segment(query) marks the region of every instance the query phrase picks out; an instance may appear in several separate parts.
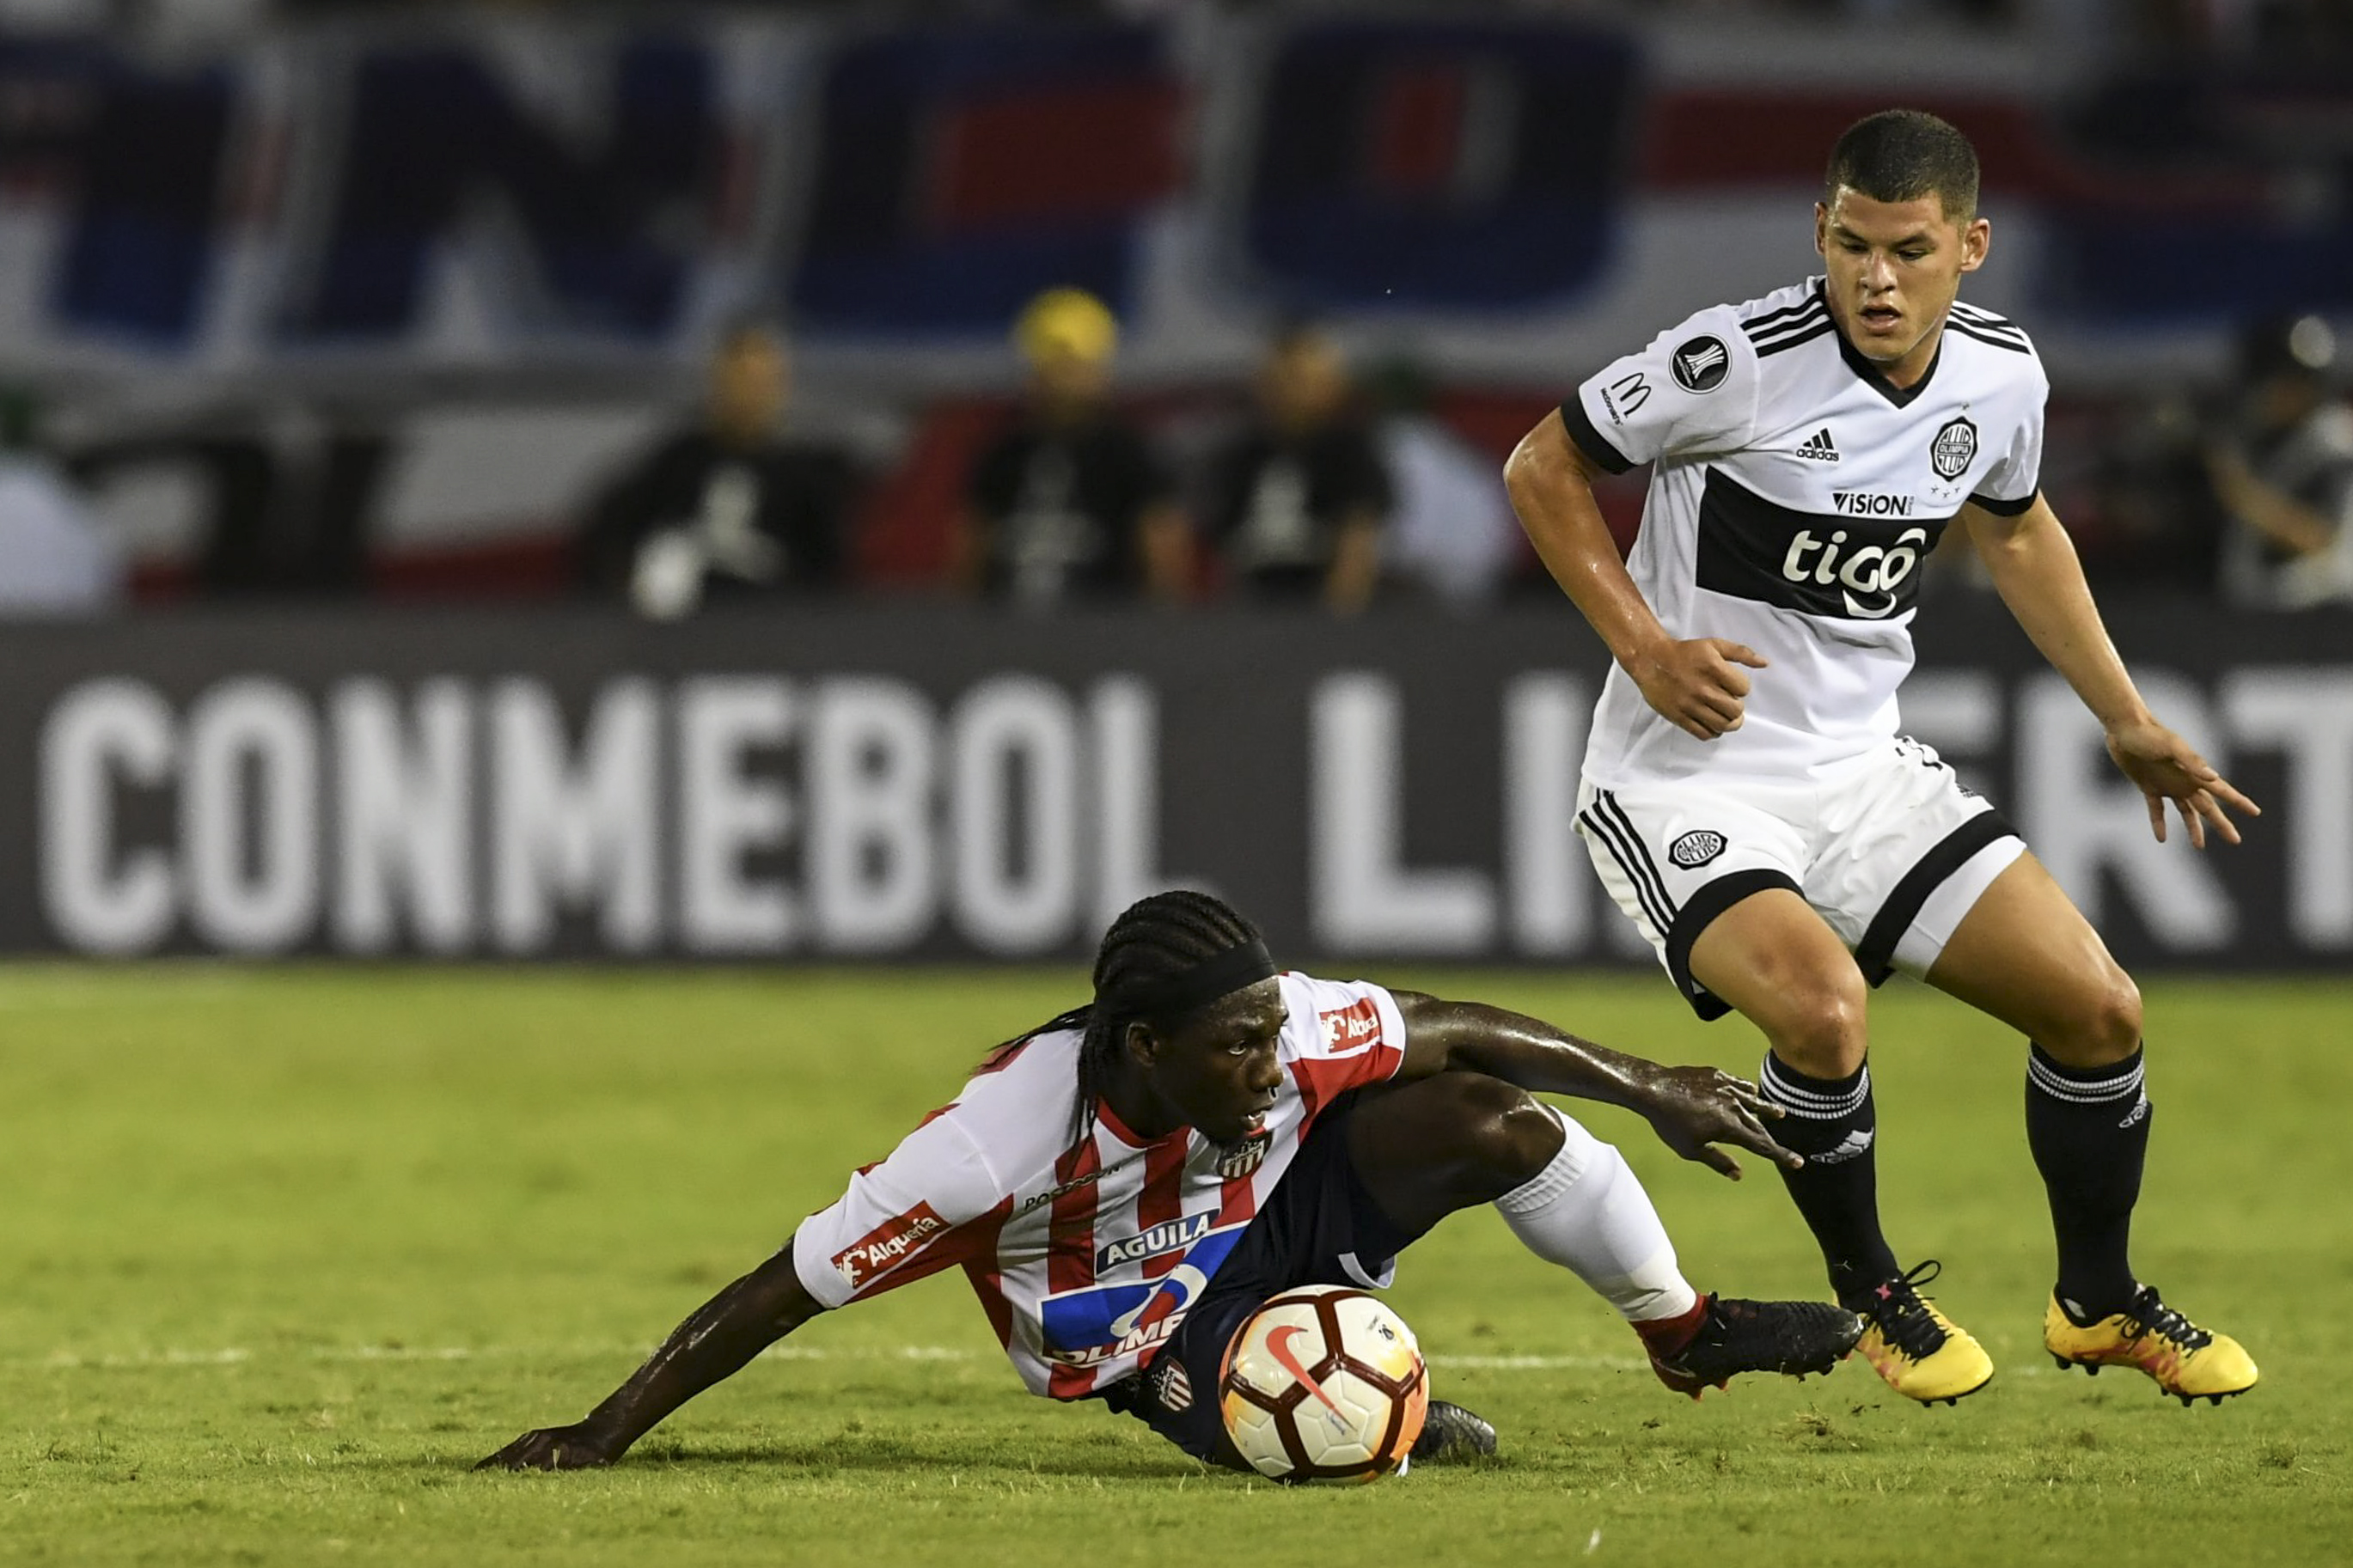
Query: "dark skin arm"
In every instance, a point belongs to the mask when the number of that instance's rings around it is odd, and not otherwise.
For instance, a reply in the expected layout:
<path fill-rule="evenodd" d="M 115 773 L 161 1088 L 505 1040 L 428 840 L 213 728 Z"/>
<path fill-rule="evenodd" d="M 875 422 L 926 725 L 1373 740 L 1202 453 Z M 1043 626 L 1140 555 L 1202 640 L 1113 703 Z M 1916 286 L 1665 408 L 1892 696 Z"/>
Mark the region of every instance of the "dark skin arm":
<path fill-rule="evenodd" d="M 624 1384 L 577 1424 L 530 1431 L 476 1465 L 475 1469 L 573 1469 L 608 1466 L 620 1458 L 637 1440 L 689 1399 L 739 1371 L 765 1350 L 824 1310 L 797 1278 L 789 1243 L 765 1263 L 729 1285 L 689 1317 Z"/>
<path fill-rule="evenodd" d="M 1452 1069 L 1482 1072 L 1532 1091 L 1564 1095 L 1621 1107 L 1644 1117 L 1669 1149 L 1737 1180 L 1742 1168 L 1718 1143 L 1737 1145 L 1794 1170 L 1804 1159 L 1781 1145 L 1764 1129 L 1763 1119 L 1778 1119 L 1783 1111 L 1761 1100 L 1755 1086 L 1712 1067 L 1663 1065 L 1620 1053 L 1572 1036 L 1543 1021 L 1482 1004 L 1449 1001 L 1413 992 L 1393 992 L 1406 1026 L 1407 1042 L 1399 1079 L 1420 1079 Z"/>

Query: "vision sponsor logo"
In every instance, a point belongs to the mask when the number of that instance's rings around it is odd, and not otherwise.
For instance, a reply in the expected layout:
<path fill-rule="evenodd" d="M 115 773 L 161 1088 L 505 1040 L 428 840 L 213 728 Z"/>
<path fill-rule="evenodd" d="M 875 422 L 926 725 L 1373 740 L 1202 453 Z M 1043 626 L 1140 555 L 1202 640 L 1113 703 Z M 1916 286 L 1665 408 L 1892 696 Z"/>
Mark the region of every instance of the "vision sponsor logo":
<path fill-rule="evenodd" d="M 1876 492 L 1832 490 L 1833 510 L 1848 516 L 1909 517 L 1913 515 L 1915 500 L 1912 496 Z"/>
<path fill-rule="evenodd" d="M 1121 1265 L 1167 1252 L 1189 1247 L 1208 1232 L 1212 1216 L 1211 1211 L 1205 1211 L 1156 1225 L 1136 1236 L 1111 1242 L 1097 1249 L 1095 1267 L 1098 1273 L 1106 1272 Z"/>
<path fill-rule="evenodd" d="M 1131 1356 L 1168 1341 L 1240 1237 L 1245 1226 L 1240 1224 L 1207 1232 L 1176 1265 L 1156 1281 L 1092 1286 L 1044 1298 L 1039 1303 L 1040 1347 L 1045 1358 L 1059 1364 L 1086 1369 Z"/>
<path fill-rule="evenodd" d="M 1318 1020 L 1323 1040 L 1328 1051 L 1334 1054 L 1344 1054 L 1362 1048 L 1377 1040 L 1381 1031 L 1381 1021 L 1377 1006 L 1371 998 L 1363 998 L 1344 1008 L 1318 1013 Z"/>
<path fill-rule="evenodd" d="M 1801 529 L 1792 540 L 1781 564 L 1782 575 L 1788 582 L 1837 587 L 1847 615 L 1859 618 L 1883 618 L 1898 608 L 1897 587 L 1911 577 L 1929 540 L 1926 529 L 1906 529 L 1890 547 L 1866 543 L 1849 550 L 1847 531 L 1833 531 L 1827 540 L 1816 538 L 1811 529 Z"/>
<path fill-rule="evenodd" d="M 853 1289 L 862 1288 L 868 1282 L 899 1266 L 949 1226 L 927 1203 L 920 1203 L 913 1208 L 891 1219 L 832 1258 L 832 1266 Z"/>

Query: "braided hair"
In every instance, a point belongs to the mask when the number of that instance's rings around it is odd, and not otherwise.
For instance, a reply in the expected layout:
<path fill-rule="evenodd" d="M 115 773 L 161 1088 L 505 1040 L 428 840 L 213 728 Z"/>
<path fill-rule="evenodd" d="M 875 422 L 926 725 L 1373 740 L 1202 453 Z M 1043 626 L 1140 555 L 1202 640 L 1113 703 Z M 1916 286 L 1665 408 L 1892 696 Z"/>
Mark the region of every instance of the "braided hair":
<path fill-rule="evenodd" d="M 1173 1016 L 1155 1016 L 1121 1000 L 1163 984 L 1233 948 L 1262 940 L 1253 922 L 1213 895 L 1188 889 L 1173 889 L 1148 896 L 1132 905 L 1114 921 L 1103 940 L 1092 972 L 1093 999 L 1007 1041 L 990 1055 L 993 1063 L 1038 1035 L 1066 1029 L 1082 1029 L 1072 1140 L 1085 1136 L 1094 1121 L 1094 1107 L 1109 1079 L 1130 1023 L 1142 1021 L 1166 1027 L 1178 1021 Z"/>

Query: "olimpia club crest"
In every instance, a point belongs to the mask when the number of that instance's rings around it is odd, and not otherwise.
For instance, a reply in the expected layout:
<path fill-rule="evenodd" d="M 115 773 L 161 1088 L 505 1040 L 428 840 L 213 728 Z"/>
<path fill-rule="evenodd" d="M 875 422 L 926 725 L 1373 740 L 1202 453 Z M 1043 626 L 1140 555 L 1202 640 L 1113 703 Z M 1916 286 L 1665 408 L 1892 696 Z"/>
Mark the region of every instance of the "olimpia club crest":
<path fill-rule="evenodd" d="M 1932 465 L 1937 476 L 1947 480 L 1957 479 L 1969 467 L 1977 454 L 1978 445 L 1978 427 L 1966 416 L 1956 416 L 1938 429 L 1931 444 Z"/>

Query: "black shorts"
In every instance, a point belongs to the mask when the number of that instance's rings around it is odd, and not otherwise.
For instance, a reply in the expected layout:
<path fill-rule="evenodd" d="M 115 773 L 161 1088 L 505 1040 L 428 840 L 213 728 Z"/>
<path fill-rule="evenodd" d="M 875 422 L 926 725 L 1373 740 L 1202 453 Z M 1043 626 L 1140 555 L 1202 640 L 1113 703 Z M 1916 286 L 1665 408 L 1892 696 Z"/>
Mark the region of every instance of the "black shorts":
<path fill-rule="evenodd" d="M 1265 1301 L 1284 1290 L 1310 1283 L 1382 1288 L 1391 1280 L 1396 1256 L 1423 1233 L 1401 1227 L 1380 1209 L 1364 1187 L 1347 1154 L 1347 1130 L 1358 1096 L 1353 1092 L 1335 1101 L 1317 1121 L 1293 1163 L 1168 1342 L 1143 1370 L 1100 1394 L 1114 1409 L 1139 1418 L 1187 1453 L 1211 1464 L 1250 1469 L 1225 1435 L 1217 1391 L 1224 1353 L 1234 1333 Z"/>

